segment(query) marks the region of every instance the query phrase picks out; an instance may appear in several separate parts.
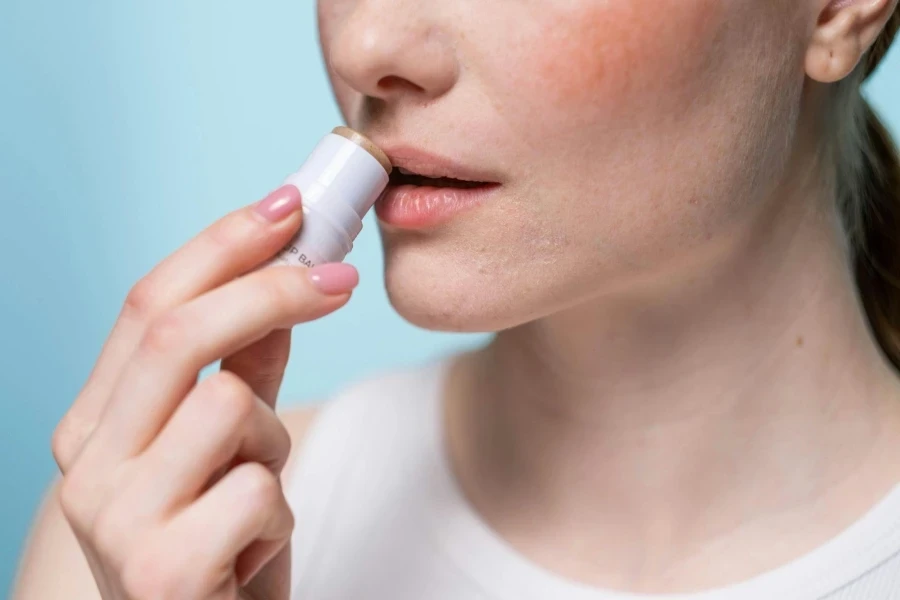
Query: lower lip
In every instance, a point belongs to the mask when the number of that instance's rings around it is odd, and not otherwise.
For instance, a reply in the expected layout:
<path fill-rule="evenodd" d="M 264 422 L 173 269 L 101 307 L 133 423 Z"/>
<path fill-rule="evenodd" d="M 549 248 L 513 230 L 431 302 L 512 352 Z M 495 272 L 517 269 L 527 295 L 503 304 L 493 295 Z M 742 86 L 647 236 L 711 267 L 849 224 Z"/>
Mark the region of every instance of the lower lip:
<path fill-rule="evenodd" d="M 420 229 L 440 225 L 452 219 L 459 214 L 469 211 L 481 205 L 500 186 L 496 184 L 487 184 L 476 188 L 461 188 L 406 185 L 389 185 L 375 205 L 375 211 L 380 221 L 391 226 L 407 229 Z"/>

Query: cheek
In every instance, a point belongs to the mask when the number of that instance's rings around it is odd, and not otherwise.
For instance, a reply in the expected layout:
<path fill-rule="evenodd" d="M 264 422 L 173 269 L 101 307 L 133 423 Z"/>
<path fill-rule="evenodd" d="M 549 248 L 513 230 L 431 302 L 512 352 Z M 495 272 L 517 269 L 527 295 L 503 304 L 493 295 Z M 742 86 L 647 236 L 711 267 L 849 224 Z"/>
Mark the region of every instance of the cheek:
<path fill-rule="evenodd" d="M 617 107 L 634 108 L 634 102 L 659 101 L 659 94 L 666 94 L 666 103 L 689 102 L 692 92 L 702 84 L 723 27 L 723 0 L 627 0 L 619 2 L 582 1 L 577 8 L 545 15 L 531 42 L 522 45 L 524 55 L 515 60 L 518 64 L 533 65 L 515 85 L 535 98 L 544 98 L 552 108 L 578 111 L 590 106 L 605 114 L 614 113 Z"/>

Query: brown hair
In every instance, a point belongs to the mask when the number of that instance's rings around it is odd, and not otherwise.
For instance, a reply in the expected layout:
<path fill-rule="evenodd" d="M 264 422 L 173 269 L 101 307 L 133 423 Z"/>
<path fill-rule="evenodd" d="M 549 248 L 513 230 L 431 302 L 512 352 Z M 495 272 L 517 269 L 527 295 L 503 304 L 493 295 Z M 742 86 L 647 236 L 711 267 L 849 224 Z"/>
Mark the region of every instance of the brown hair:
<path fill-rule="evenodd" d="M 865 311 L 876 339 L 892 364 L 900 370 L 900 156 L 890 133 L 861 93 L 861 85 L 876 69 L 886 54 L 900 27 L 900 9 L 896 9 L 890 18 L 884 30 L 853 74 L 837 85 L 835 100 L 833 152 L 838 200 L 851 244 L 855 276 Z"/>

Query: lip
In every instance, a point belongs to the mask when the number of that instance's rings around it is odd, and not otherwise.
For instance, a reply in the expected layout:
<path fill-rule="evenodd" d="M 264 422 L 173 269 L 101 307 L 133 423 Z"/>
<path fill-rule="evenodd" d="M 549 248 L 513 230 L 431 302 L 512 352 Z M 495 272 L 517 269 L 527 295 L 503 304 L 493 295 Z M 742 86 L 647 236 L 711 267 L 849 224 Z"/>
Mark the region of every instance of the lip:
<path fill-rule="evenodd" d="M 422 229 L 437 226 L 450 220 L 461 213 L 470 211 L 483 204 L 502 184 L 498 174 L 465 165 L 448 158 L 409 146 L 399 146 L 381 145 L 395 168 L 402 168 L 429 178 L 445 177 L 469 182 L 484 182 L 484 185 L 468 188 L 424 186 L 404 184 L 400 185 L 390 184 L 375 205 L 375 213 L 382 223 L 402 229 Z"/>
<path fill-rule="evenodd" d="M 382 223 L 401 229 L 423 229 L 440 225 L 452 219 L 461 213 L 470 211 L 482 205 L 498 188 L 499 184 L 488 184 L 477 188 L 463 189 L 459 188 L 404 185 L 389 185 L 375 205 L 375 214 Z"/>
<path fill-rule="evenodd" d="M 460 163 L 446 157 L 409 146 L 381 146 L 395 168 L 403 168 L 426 177 L 446 177 L 468 181 L 476 181 L 490 183 L 501 183 L 498 174 L 487 170 L 474 168 Z"/>

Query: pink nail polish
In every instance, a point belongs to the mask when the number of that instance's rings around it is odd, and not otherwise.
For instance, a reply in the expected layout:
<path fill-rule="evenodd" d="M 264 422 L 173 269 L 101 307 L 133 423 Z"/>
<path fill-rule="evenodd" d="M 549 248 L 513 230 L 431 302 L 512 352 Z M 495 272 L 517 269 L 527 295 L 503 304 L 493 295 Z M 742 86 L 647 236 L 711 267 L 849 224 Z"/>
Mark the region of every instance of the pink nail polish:
<path fill-rule="evenodd" d="M 325 263 L 309 269 L 308 276 L 310 280 L 323 294 L 330 295 L 338 295 L 347 293 L 353 290 L 357 286 L 359 279 L 358 271 L 353 266 L 343 263 Z"/>
<path fill-rule="evenodd" d="M 254 206 L 254 212 L 267 221 L 272 222 L 276 222 L 285 218 L 301 208 L 301 195 L 299 189 L 292 185 L 285 185 L 272 192 Z"/>

